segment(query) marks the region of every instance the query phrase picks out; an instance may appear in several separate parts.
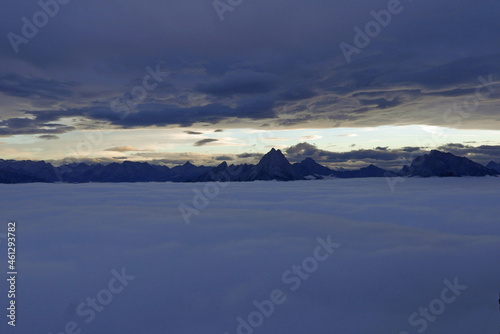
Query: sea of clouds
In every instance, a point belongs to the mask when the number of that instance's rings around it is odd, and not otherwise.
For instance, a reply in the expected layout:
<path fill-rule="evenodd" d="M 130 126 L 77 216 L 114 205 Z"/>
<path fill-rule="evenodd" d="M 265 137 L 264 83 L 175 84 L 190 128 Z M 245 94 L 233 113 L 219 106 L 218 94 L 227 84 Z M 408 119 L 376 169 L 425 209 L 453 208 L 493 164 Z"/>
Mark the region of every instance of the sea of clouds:
<path fill-rule="evenodd" d="M 500 322 L 498 299 L 500 288 L 500 204 L 500 178 L 415 178 L 398 185 L 393 194 L 384 179 L 325 180 L 317 181 L 229 183 L 187 224 L 179 211 L 179 203 L 192 203 L 195 188 L 203 191 L 203 184 L 144 183 L 134 184 L 54 184 L 0 185 L 0 233 L 6 233 L 8 220 L 17 221 L 17 328 L 7 326 L 7 281 L 0 281 L 1 333 L 175 334 L 326 333 L 497 333 Z M 0 238 L 1 272 L 7 272 L 6 238 Z M 89 298 L 97 300 L 99 312 L 88 305 Z"/>

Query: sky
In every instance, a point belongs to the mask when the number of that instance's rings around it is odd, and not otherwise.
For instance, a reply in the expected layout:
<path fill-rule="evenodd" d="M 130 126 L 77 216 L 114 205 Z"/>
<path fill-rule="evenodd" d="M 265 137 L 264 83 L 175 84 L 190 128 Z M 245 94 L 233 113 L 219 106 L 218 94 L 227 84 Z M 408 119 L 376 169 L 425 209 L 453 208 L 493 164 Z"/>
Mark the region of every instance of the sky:
<path fill-rule="evenodd" d="M 458 0 L 430 1 L 364 0 L 262 1 L 193 0 L 97 1 L 44 0 L 2 4 L 0 31 L 4 37 L 0 39 L 0 158 L 43 160 L 59 162 L 145 160 L 168 164 L 184 163 L 187 159 L 196 164 L 215 165 L 223 160 L 253 163 L 272 147 L 279 148 L 293 161 L 300 160 L 308 152 L 329 166 L 352 167 L 375 163 L 384 167 L 395 167 L 406 153 L 441 149 L 461 154 L 482 163 L 500 160 L 500 42 L 498 38 L 500 3 L 494 0 L 476 1 Z"/>
<path fill-rule="evenodd" d="M 497 333 L 500 316 L 498 308 L 500 234 L 498 196 L 499 178 L 466 178 L 409 179 L 396 185 L 394 194 L 384 179 L 366 179 L 278 182 L 228 183 L 211 197 L 205 207 L 186 224 L 177 206 L 182 203 L 191 206 L 195 195 L 192 184 L 56 184 L 0 185 L 0 211 L 3 217 L 17 221 L 18 304 L 16 329 L 8 325 L 3 306 L 7 296 L 2 296 L 1 333 L 89 333 L 152 334 L 171 333 L 237 334 L 251 331 L 237 331 L 239 317 L 246 319 L 258 309 L 254 305 L 270 299 L 272 291 L 281 290 L 286 299 L 254 330 L 254 334 L 285 333 L 392 333 L 396 334 L 437 333 Z M 328 258 L 326 249 L 319 249 L 315 266 L 318 238 L 336 244 Z M 6 236 L 0 233 L 0 257 L 7 258 Z M 420 307 L 435 311 L 428 322 L 419 314 Z M 447 288 L 445 281 L 461 286 L 457 296 Z M 112 280 L 124 270 L 127 285 Z M 98 301 L 93 319 L 88 297 Z M 64 331 L 73 321 L 81 331 Z M 0 291 L 8 291 L 6 279 L 0 281 Z M 308 269 L 291 273 L 293 266 L 303 266 Z M 416 311 L 415 326 L 408 321 Z M 109 297 L 110 282 L 115 292 Z M 202 183 L 197 190 L 206 193 Z"/>

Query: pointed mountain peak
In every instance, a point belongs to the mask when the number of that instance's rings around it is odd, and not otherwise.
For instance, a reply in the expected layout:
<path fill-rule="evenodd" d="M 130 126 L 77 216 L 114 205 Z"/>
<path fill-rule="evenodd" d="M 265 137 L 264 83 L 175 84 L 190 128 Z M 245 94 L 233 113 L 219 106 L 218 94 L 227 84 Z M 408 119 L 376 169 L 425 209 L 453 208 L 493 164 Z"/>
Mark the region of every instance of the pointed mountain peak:
<path fill-rule="evenodd" d="M 272 148 L 269 152 L 262 157 L 259 163 L 260 164 L 266 163 L 270 163 L 276 165 L 280 165 L 282 164 L 289 165 L 289 162 L 280 150 L 275 150 L 277 149 Z"/>
<path fill-rule="evenodd" d="M 221 168 L 225 169 L 229 166 L 228 165 L 226 161 L 223 161 L 222 163 L 217 166 L 217 168 Z"/>
<path fill-rule="evenodd" d="M 325 167 L 319 164 L 313 159 L 309 157 L 308 157 L 306 158 L 300 162 L 300 165 L 308 167 L 313 167 L 313 168 L 318 166 Z"/>
<path fill-rule="evenodd" d="M 279 155 L 283 156 L 283 152 L 282 154 L 281 150 L 273 148 L 265 155 L 274 155 L 278 156 Z"/>
<path fill-rule="evenodd" d="M 368 171 L 373 171 L 371 172 L 378 171 L 384 171 L 385 173 L 385 170 L 373 164 L 370 164 L 369 166 L 362 168 L 361 169 L 361 170 Z"/>
<path fill-rule="evenodd" d="M 213 169 L 214 174 L 215 173 L 222 172 L 226 170 L 227 170 L 228 166 L 227 162 L 225 161 L 223 162 Z"/>
<path fill-rule="evenodd" d="M 273 148 L 265 155 L 269 155 L 276 156 L 283 155 L 281 151 L 279 149 L 277 150 L 274 148 Z"/>
<path fill-rule="evenodd" d="M 188 161 L 182 166 L 185 167 L 195 167 L 195 164 L 194 166 L 191 162 L 190 164 L 190 161 Z"/>

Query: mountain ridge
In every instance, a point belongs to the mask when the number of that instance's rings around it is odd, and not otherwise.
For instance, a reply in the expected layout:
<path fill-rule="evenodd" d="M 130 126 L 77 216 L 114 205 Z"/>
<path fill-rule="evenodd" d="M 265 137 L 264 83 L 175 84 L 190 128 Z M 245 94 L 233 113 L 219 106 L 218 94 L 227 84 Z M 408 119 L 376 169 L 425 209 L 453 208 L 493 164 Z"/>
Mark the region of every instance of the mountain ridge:
<path fill-rule="evenodd" d="M 498 175 L 498 172 L 488 168 L 465 157 L 459 157 L 447 152 L 442 152 L 437 150 L 433 150 L 429 153 L 418 157 L 413 160 L 410 166 L 404 166 L 399 173 L 401 176 L 414 176 L 429 177 L 433 176 L 446 177 L 477 176 L 489 176 Z"/>
<path fill-rule="evenodd" d="M 90 165 L 85 163 L 72 163 L 57 167 L 43 161 L 34 161 L 0 160 L 0 183 L 8 184 L 15 183 L 33 183 L 37 182 L 54 183 L 60 182 L 67 183 L 107 182 L 111 183 L 130 182 L 244 182 L 261 180 L 266 181 L 272 180 L 285 181 L 331 178 L 345 178 L 392 177 L 398 176 L 409 177 L 419 176 L 424 177 L 496 176 L 500 174 L 500 164 L 490 162 L 486 167 L 465 157 L 459 157 L 450 153 L 434 150 L 427 154 L 415 158 L 410 165 L 406 165 L 398 172 L 394 172 L 380 168 L 372 164 L 356 170 L 334 170 L 320 164 L 309 157 L 299 162 L 291 164 L 281 151 L 273 148 L 261 158 L 258 164 L 229 165 L 225 161 L 214 167 L 196 166 L 188 161 L 184 164 L 170 168 L 166 166 L 150 164 L 146 162 L 137 162 L 127 161 L 105 165 L 101 164 Z"/>

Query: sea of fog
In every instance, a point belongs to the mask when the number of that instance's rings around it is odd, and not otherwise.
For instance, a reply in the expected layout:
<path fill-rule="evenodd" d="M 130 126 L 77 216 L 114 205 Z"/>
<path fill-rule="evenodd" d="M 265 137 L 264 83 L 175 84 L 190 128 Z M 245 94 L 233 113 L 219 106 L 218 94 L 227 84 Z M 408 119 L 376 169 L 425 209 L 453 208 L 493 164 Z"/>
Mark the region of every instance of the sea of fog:
<path fill-rule="evenodd" d="M 408 333 L 497 333 L 500 326 L 499 296 L 500 288 L 500 178 L 454 178 L 408 179 L 391 190 L 385 179 L 324 180 L 318 181 L 233 183 L 220 185 L 159 183 L 117 184 L 52 184 L 0 185 L 0 269 L 4 278 L 7 270 L 7 222 L 16 221 L 17 280 L 16 285 L 16 328 L 7 325 L 8 285 L 5 279 L 0 282 L 0 333 L 177 334 L 200 334 L 363 333 L 399 334 Z"/>

